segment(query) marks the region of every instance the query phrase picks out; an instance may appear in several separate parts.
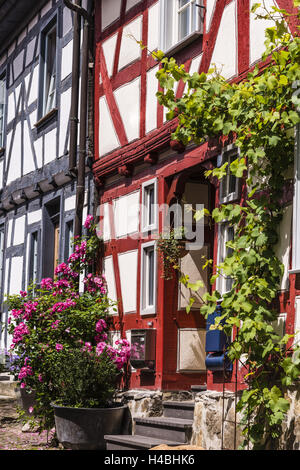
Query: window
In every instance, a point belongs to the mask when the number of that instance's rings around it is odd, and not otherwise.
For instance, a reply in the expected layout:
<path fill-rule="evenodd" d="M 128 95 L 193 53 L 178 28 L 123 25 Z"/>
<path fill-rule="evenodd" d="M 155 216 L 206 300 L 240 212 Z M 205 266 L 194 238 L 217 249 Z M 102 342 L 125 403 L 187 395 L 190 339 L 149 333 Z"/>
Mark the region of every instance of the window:
<path fill-rule="evenodd" d="M 292 269 L 291 273 L 300 273 L 300 241 L 299 237 L 300 229 L 300 125 L 298 124 L 296 128 L 295 157 L 295 162 L 294 166 L 295 170 L 295 185 L 294 189 L 293 210 L 293 232 L 292 255 Z"/>
<path fill-rule="evenodd" d="M 47 114 L 55 107 L 56 93 L 56 60 L 57 38 L 57 31 L 56 22 L 52 23 L 42 34 L 41 43 L 41 66 L 40 79 L 41 81 L 40 86 L 41 98 L 39 108 L 39 117 L 41 118 Z"/>
<path fill-rule="evenodd" d="M 225 148 L 224 154 L 223 152 L 222 157 L 221 165 L 228 162 L 226 169 L 227 173 L 222 179 L 220 185 L 220 203 L 226 203 L 235 200 L 239 198 L 240 190 L 240 180 L 234 176 L 230 170 L 230 166 L 232 162 L 238 158 L 238 150 L 234 149 L 227 152 Z"/>
<path fill-rule="evenodd" d="M 2 285 L 4 269 L 4 243 L 5 231 L 5 227 L 6 226 L 2 225 L 0 227 L 0 301 L 2 302 L 3 293 L 2 289 Z"/>
<path fill-rule="evenodd" d="M 6 81 L 4 76 L 3 76 L 1 77 L 0 78 L 0 147 L 1 149 L 4 145 L 4 132 L 5 114 L 5 110 L 6 90 Z"/>
<path fill-rule="evenodd" d="M 202 33 L 203 17 L 202 0 L 160 0 L 160 16 L 161 20 L 160 39 L 160 48 L 165 52 L 170 51 L 175 52 L 181 45 L 185 45 L 196 37 Z"/>
<path fill-rule="evenodd" d="M 157 179 L 151 180 L 143 184 L 142 189 L 143 193 L 142 194 L 142 231 L 149 231 L 153 230 L 157 228 Z"/>
<path fill-rule="evenodd" d="M 228 242 L 234 239 L 234 228 L 227 223 L 222 223 L 224 224 L 219 224 L 218 229 L 219 227 L 218 234 L 218 265 L 224 262 L 225 258 L 231 255 L 233 250 L 227 246 L 227 242 Z M 217 279 L 217 289 L 220 293 L 222 295 L 231 290 L 233 282 L 233 279 L 221 273 Z"/>
<path fill-rule="evenodd" d="M 71 220 L 67 222 L 65 226 L 65 254 L 64 258 L 66 263 L 68 259 L 69 258 L 73 251 L 73 244 L 72 244 L 74 233 L 73 220 Z"/>
<path fill-rule="evenodd" d="M 28 284 L 35 283 L 37 283 L 38 279 L 38 231 L 37 231 L 30 233 L 30 239 L 29 244 L 30 242 L 29 251 L 29 267 Z"/>
<path fill-rule="evenodd" d="M 60 199 L 56 198 L 45 205 L 43 211 L 43 232 L 42 255 L 42 277 L 53 277 L 58 261 L 60 257 L 59 243 L 60 239 Z"/>
<path fill-rule="evenodd" d="M 142 245 L 141 252 L 142 259 L 141 266 L 141 314 L 155 313 L 156 305 L 156 257 L 155 242 L 149 242 Z"/>

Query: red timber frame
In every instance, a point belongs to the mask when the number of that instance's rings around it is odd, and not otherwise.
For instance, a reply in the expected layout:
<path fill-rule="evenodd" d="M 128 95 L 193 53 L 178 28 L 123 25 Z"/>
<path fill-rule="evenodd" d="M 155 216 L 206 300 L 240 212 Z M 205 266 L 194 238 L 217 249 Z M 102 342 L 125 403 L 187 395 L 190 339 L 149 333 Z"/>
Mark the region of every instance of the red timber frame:
<path fill-rule="evenodd" d="M 144 48 L 140 58 L 119 71 L 118 65 L 123 27 L 138 16 L 142 14 L 142 42 L 146 44 L 148 33 L 148 10 L 157 0 L 143 0 L 126 13 L 126 0 L 122 0 L 120 18 L 101 32 L 101 1 L 96 1 L 95 20 L 95 113 L 94 117 L 95 131 L 95 161 L 93 167 L 95 181 L 98 186 L 101 205 L 114 199 L 139 189 L 142 198 L 142 183 L 156 177 L 158 184 L 158 204 L 163 204 L 171 201 L 177 191 L 176 178 L 187 173 L 192 169 L 207 168 L 221 151 L 222 144 L 204 144 L 198 148 L 185 149 L 172 146 L 171 133 L 176 129 L 177 121 L 163 122 L 163 107 L 157 103 L 157 128 L 147 134 L 145 129 L 147 72 L 158 64 Z M 176 372 L 177 352 L 177 328 L 205 328 L 205 321 L 197 311 L 186 314 L 185 310 L 177 310 L 177 281 L 166 281 L 159 275 L 162 271 L 161 260 L 158 259 L 157 292 L 157 303 L 156 314 L 144 316 L 140 314 L 140 274 L 137 278 L 137 311 L 133 314 L 124 314 L 123 309 L 120 276 L 118 261 L 118 253 L 134 250 L 138 250 L 138 273 L 140 273 L 141 244 L 147 241 L 140 232 L 135 238 L 115 239 L 113 214 L 110 208 L 110 225 L 112 241 L 105 243 L 105 256 L 112 256 L 115 278 L 119 315 L 113 317 L 113 329 L 120 330 L 124 338 L 127 330 L 149 327 L 149 321 L 157 331 L 156 354 L 156 373 L 152 376 L 138 372 L 132 373 L 130 384 L 131 388 L 143 388 L 167 390 L 178 390 L 189 389 L 191 385 L 207 383 L 207 388 L 222 391 L 224 379 L 222 373 L 210 373 L 184 374 Z M 185 64 L 185 69 L 189 71 L 192 59 L 202 53 L 199 72 L 208 72 L 224 8 L 233 0 L 216 0 L 209 31 L 184 49 L 174 54 L 177 61 Z M 124 125 L 113 93 L 116 89 L 138 77 L 141 79 L 139 139 L 128 143 Z M 237 0 L 237 65 L 238 75 L 234 80 L 243 80 L 250 68 L 249 58 L 250 44 L 250 0 Z M 119 148 L 99 158 L 99 98 L 105 96 L 120 144 Z M 286 332 L 293 333 L 295 318 L 295 297 L 300 294 L 300 282 L 295 275 L 289 275 L 290 290 L 278 294 L 279 313 L 287 313 Z M 116 32 L 117 38 L 112 77 L 108 76 L 102 45 L 103 41 Z M 237 376 L 238 382 L 242 382 L 243 369 L 239 364 L 237 372 L 235 364 L 232 375 L 226 381 L 226 389 L 234 391 Z M 214 227 L 212 241 L 213 260 L 217 260 L 218 240 L 217 228 Z M 296 13 L 291 0 L 277 0 L 278 7 L 287 9 L 291 13 Z M 212 181 L 213 206 L 219 205 L 219 195 L 218 186 Z M 171 147 L 175 151 L 165 159 L 157 162 L 157 154 Z M 106 184 L 107 178 L 119 174 L 116 183 Z M 177 89 L 177 97 L 183 96 L 184 84 L 180 83 Z M 292 32 L 296 32 L 296 24 L 292 18 L 289 23 Z M 133 172 L 134 168 L 143 163 L 143 169 L 138 172 Z M 163 221 L 160 214 L 158 231 L 162 231 Z M 286 204 L 291 202 L 291 195 L 287 195 Z M 102 78 L 101 84 L 99 80 L 100 73 Z"/>

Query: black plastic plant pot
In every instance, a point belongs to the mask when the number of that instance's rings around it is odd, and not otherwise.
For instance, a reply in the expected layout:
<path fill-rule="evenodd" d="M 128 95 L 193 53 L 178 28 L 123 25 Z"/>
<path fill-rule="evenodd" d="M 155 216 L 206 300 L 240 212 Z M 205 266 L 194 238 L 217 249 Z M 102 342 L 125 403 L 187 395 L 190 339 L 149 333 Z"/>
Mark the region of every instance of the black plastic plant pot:
<path fill-rule="evenodd" d="M 58 439 L 65 449 L 80 450 L 105 450 L 106 446 L 104 438 L 105 435 L 114 435 L 122 433 L 122 427 L 124 423 L 125 413 L 127 406 L 117 406 L 109 408 L 79 408 L 58 406 L 52 403 L 54 410 L 56 431 Z"/>

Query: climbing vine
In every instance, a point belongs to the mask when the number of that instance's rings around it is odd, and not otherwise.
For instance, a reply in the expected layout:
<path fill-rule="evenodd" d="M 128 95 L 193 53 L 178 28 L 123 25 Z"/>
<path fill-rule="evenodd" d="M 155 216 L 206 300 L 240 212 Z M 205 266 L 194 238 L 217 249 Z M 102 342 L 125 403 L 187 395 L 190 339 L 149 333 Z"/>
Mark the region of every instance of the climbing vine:
<path fill-rule="evenodd" d="M 274 20 L 274 26 L 266 29 L 266 49 L 262 57 L 262 63 L 249 72 L 247 78 L 237 83 L 226 81 L 215 67 L 206 73 L 187 74 L 183 65 L 178 65 L 174 58 L 166 58 L 160 50 L 152 54 L 161 64 L 157 77 L 162 89 L 157 95 L 160 104 L 168 108 L 167 119 L 178 118 L 178 125 L 172 137 L 186 145 L 191 143 L 202 144 L 212 138 L 218 138 L 220 142 L 232 141 L 239 150 L 238 156 L 230 165 L 226 162 L 207 171 L 205 177 L 221 180 L 226 174 L 229 166 L 231 174 L 240 179 L 246 184 L 247 190 L 242 202 L 222 204 L 210 212 L 195 213 L 195 217 L 209 216 L 217 223 L 225 222 L 234 228 L 234 238 L 227 243 L 228 253 L 224 261 L 215 267 L 210 281 L 213 286 L 219 276 L 224 276 L 232 278 L 231 290 L 222 296 L 217 289 L 205 294 L 200 311 L 205 317 L 214 312 L 218 303 L 222 306 L 221 316 L 217 318 L 213 328 L 223 329 L 233 339 L 227 352 L 231 361 L 243 359 L 247 369 L 248 389 L 243 391 L 237 406 L 242 415 L 244 446 L 250 439 L 254 449 L 275 448 L 282 431 L 282 424 L 289 407 L 285 392 L 300 376 L 300 361 L 299 346 L 293 344 L 292 335 L 286 334 L 282 337 L 276 331 L 274 324 L 278 314 L 275 304 L 284 268 L 275 253 L 275 246 L 278 241 L 278 226 L 283 216 L 284 208 L 281 202 L 287 180 L 287 172 L 294 160 L 295 128 L 300 122 L 299 113 L 300 99 L 295 88 L 300 78 L 300 40 L 297 35 L 292 37 L 287 26 L 289 16 L 286 11 L 273 7 L 271 11 L 263 10 L 259 17 Z M 181 80 L 186 84 L 186 91 L 180 100 L 175 97 L 174 84 Z M 254 4 L 252 12 L 256 11 L 262 4 Z M 295 6 L 299 7 L 300 1 L 295 0 Z M 187 284 L 189 279 L 180 279 Z"/>

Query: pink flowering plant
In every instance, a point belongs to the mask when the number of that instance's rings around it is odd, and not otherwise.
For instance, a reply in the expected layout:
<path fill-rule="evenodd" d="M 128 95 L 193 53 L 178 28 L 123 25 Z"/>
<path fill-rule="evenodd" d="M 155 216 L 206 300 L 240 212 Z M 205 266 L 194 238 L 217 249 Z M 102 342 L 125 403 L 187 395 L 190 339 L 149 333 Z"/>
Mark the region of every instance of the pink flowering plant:
<path fill-rule="evenodd" d="M 8 331 L 12 337 L 11 354 L 15 356 L 14 368 L 16 377 L 20 383 L 20 387 L 29 393 L 34 392 L 36 399 L 34 414 L 39 421 L 42 429 L 52 428 L 54 421 L 51 402 L 60 403 L 66 406 L 93 407 L 105 406 L 112 401 L 125 365 L 129 359 L 130 349 L 127 340 L 120 340 L 114 348 L 109 344 L 108 337 L 109 321 L 108 310 L 115 307 L 108 297 L 104 276 L 95 275 L 93 271 L 97 264 L 100 242 L 92 216 L 88 216 L 85 225 L 89 235 L 73 241 L 73 252 L 66 263 L 59 264 L 55 271 L 55 277 L 42 279 L 39 286 L 30 286 L 27 292 L 21 291 L 20 295 L 8 296 L 8 302 L 10 313 Z M 81 277 L 83 282 L 79 283 Z"/>

